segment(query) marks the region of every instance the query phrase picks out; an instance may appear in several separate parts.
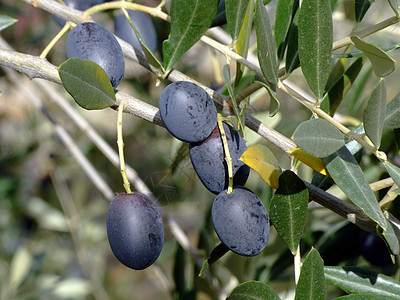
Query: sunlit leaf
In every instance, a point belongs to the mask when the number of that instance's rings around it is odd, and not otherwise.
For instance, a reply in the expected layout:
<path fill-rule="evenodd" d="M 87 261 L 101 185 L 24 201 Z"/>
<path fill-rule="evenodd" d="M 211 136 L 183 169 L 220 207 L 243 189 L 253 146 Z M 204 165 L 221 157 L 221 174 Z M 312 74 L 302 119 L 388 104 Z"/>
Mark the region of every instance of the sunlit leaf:
<path fill-rule="evenodd" d="M 324 267 L 324 263 L 320 255 L 316 249 L 312 248 L 305 260 L 302 266 L 300 275 L 296 290 L 295 300 L 310 299 L 325 299 L 325 284 Z"/>
<path fill-rule="evenodd" d="M 167 72 L 171 69 L 175 62 L 190 48 L 197 42 L 210 26 L 212 23 L 217 11 L 218 0 L 171 0 L 171 31 L 168 40 L 164 41 L 163 46 L 163 52 L 165 67 Z"/>
<path fill-rule="evenodd" d="M 396 185 L 400 187 L 400 168 L 394 165 L 388 161 L 387 161 L 383 163 L 383 164 L 388 172 L 390 176 L 396 184 Z"/>
<path fill-rule="evenodd" d="M 369 217 L 375 221 L 386 231 L 388 225 L 375 196 L 366 179 L 361 168 L 353 156 L 346 147 L 342 147 L 340 150 L 323 159 L 329 172 L 334 181 L 353 203 L 362 209 Z"/>
<path fill-rule="evenodd" d="M 323 119 L 313 119 L 306 121 L 302 122 L 296 129 L 293 135 L 294 142 L 302 149 L 311 155 L 320 158 L 325 157 L 331 154 L 339 149 L 345 145 L 344 135 L 334 126 Z"/>
<path fill-rule="evenodd" d="M 322 99 L 323 92 L 329 75 L 330 62 L 332 47 L 333 32 L 331 11 L 330 6 L 330 2 L 325 0 L 303 0 L 300 8 L 299 21 L 299 57 L 303 73 L 311 89 L 318 99 Z"/>
<path fill-rule="evenodd" d="M 287 152 L 295 158 L 310 167 L 317 172 L 321 173 L 321 174 L 329 176 L 329 172 L 328 172 L 322 159 L 320 158 L 315 157 L 309 154 L 303 150 L 299 148 L 295 148 L 288 151 Z"/>
<path fill-rule="evenodd" d="M 10 17 L 6 15 L 0 15 L 0 31 L 1 31 L 17 22 L 19 20 Z"/>
<path fill-rule="evenodd" d="M 80 106 L 88 110 L 97 109 L 101 109 L 116 105 L 115 94 L 110 81 L 105 71 L 97 64 L 91 61 L 78 58 L 70 58 L 59 66 L 59 74 L 64 87 Z"/>
<path fill-rule="evenodd" d="M 277 160 L 269 148 L 261 144 L 254 144 L 256 145 L 249 146 L 246 150 L 242 155 L 240 159 L 242 161 L 259 174 L 259 175 L 267 184 L 276 189 L 278 186 L 279 175 L 281 174 L 281 169 L 279 165 Z"/>
<path fill-rule="evenodd" d="M 324 269 L 326 281 L 328 283 L 337 286 L 347 293 L 366 293 L 372 295 L 377 295 L 393 297 L 393 299 L 400 299 L 400 282 L 390 277 L 376 272 L 372 270 L 355 267 L 336 267 L 326 266 Z"/>
<path fill-rule="evenodd" d="M 365 132 L 368 137 L 377 148 L 381 147 L 380 146 L 384 123 L 386 108 L 386 82 L 382 79 L 376 88 L 372 92 L 370 96 L 366 107 L 364 111 L 363 120 Z"/>
<path fill-rule="evenodd" d="M 248 299 L 257 300 L 266 300 L 264 299 L 273 300 L 280 300 L 280 298 L 274 290 L 264 282 L 256 281 L 248 281 L 243 283 L 238 286 L 231 292 L 227 298 L 227 300 L 250 300 Z"/>
<path fill-rule="evenodd" d="M 296 174 L 289 170 L 282 172 L 279 178 L 279 186 L 272 199 L 270 205 L 270 217 L 273 224 L 279 235 L 285 243 L 294 256 L 303 233 L 307 215 L 307 208 L 309 200 L 309 196 L 308 191 L 304 183 Z"/>
<path fill-rule="evenodd" d="M 263 74 L 267 81 L 277 86 L 278 80 L 278 67 L 275 42 L 272 33 L 272 29 L 270 23 L 269 16 L 267 11 L 261 0 L 257 0 L 256 4 L 255 15 L 255 27 L 257 38 L 257 53 L 261 69 Z"/>
<path fill-rule="evenodd" d="M 243 23 L 250 0 L 229 0 L 224 4 L 226 5 L 225 9 L 226 13 L 227 27 L 230 34 L 234 42 L 236 41 L 242 28 Z"/>
<path fill-rule="evenodd" d="M 360 50 L 367 56 L 371 63 L 375 74 L 379 77 L 383 77 L 387 76 L 392 73 L 395 69 L 395 61 L 384 51 L 378 47 L 372 44 L 364 42 L 357 36 L 351 36 L 351 40 L 355 46 Z"/>
<path fill-rule="evenodd" d="M 22 246 L 17 249 L 12 259 L 9 274 L 9 288 L 13 291 L 17 290 L 18 288 L 26 278 L 32 266 L 33 260 L 31 253 L 24 247 Z"/>

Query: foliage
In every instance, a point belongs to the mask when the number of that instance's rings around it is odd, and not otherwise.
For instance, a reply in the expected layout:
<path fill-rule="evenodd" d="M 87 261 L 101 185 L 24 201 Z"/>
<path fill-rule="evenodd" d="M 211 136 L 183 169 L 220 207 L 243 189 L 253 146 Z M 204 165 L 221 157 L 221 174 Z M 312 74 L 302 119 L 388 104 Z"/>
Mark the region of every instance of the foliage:
<path fill-rule="evenodd" d="M 67 10 L 56 0 L 35 1 L 35 7 L 25 1 L 4 0 L 0 5 L 0 67 L 0 141 L 0 299 L 125 299 L 130 296 L 153 299 L 334 299 L 370 299 L 399 298 L 400 209 L 399 196 L 400 93 L 398 83 L 398 32 L 392 29 L 400 23 L 398 1 L 232 0 L 111 1 L 89 8 L 84 14 L 72 8 Z M 190 81 L 206 92 L 226 121 L 241 134 L 248 148 L 239 159 L 253 169 L 245 186 L 260 198 L 270 218 L 269 240 L 264 250 L 254 257 L 243 257 L 221 244 L 213 229 L 214 217 L 227 231 L 237 227 L 210 213 L 214 197 L 202 185 L 191 165 L 187 143 L 175 139 L 164 129 L 158 106 L 160 95 L 166 86 L 176 81 Z M 143 271 L 132 271 L 115 260 L 107 240 L 106 221 L 108 204 L 129 180 L 135 190 L 148 196 L 163 217 L 165 232 L 163 249 L 156 263 Z M 113 88 L 103 69 L 96 63 L 78 58 L 66 59 L 65 34 L 76 24 L 92 19 L 111 30 L 116 12 L 129 17 L 128 10 L 139 10 L 151 16 L 158 38 L 157 51 L 150 50 L 130 20 L 141 50 L 119 39 L 126 61 L 125 76 L 117 90 Z M 375 234 L 385 242 L 394 263 L 388 266 L 367 259 L 364 231 Z M 60 30 L 51 14 L 69 21 Z M 181 116 L 172 120 L 175 128 L 185 130 Z M 116 107 L 136 117 L 117 118 Z M 230 155 L 224 151 L 228 175 Z M 238 240 L 241 235 L 230 232 L 230 240 Z M 242 220 L 242 215 L 232 208 L 231 214 Z M 228 144 L 225 135 L 221 133 L 222 144 Z M 29 82 L 28 77 L 40 77 Z"/>

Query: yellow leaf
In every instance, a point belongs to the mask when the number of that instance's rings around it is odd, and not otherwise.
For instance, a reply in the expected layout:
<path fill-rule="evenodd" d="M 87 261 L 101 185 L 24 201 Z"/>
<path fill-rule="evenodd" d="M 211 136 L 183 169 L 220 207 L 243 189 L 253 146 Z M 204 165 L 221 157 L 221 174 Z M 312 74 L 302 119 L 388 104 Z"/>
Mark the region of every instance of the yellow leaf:
<path fill-rule="evenodd" d="M 278 182 L 279 176 L 282 172 L 277 160 L 271 151 L 265 146 L 260 144 L 256 144 L 247 148 L 247 149 L 242 155 L 240 159 L 242 161 L 251 168 L 259 174 L 259 175 L 267 184 L 276 189 L 278 188 Z"/>
<path fill-rule="evenodd" d="M 291 155 L 297 159 L 310 167 L 314 170 L 322 174 L 330 177 L 329 172 L 328 172 L 322 159 L 312 156 L 306 152 L 299 148 L 294 149 L 286 151 Z"/>

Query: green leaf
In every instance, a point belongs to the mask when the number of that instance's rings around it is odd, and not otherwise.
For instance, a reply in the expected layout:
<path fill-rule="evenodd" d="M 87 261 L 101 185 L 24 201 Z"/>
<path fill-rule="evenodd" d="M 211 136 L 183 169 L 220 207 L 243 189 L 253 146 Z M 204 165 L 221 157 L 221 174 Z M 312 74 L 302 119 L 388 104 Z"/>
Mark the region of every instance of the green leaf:
<path fill-rule="evenodd" d="M 383 77 L 387 76 L 392 73 L 395 69 L 395 61 L 384 51 L 378 47 L 372 44 L 364 42 L 357 36 L 351 36 L 351 40 L 355 46 L 365 54 L 371 62 L 373 69 L 377 77 Z"/>
<path fill-rule="evenodd" d="M 400 242 L 399 244 L 400 237 L 400 233 L 399 228 L 396 227 L 391 221 L 387 221 L 388 225 L 387 230 L 383 232 L 382 233 L 383 236 L 385 241 L 389 248 L 390 252 L 394 255 L 399 255 L 400 251 Z"/>
<path fill-rule="evenodd" d="M 139 42 L 144 53 L 148 63 L 152 66 L 160 71 L 160 73 L 164 73 L 165 72 L 164 68 L 162 64 L 159 60 L 148 47 L 147 45 L 140 35 L 133 23 L 126 9 L 122 7 L 122 10 L 124 14 L 131 26 Z"/>
<path fill-rule="evenodd" d="M 255 81 L 255 82 L 260 84 L 268 91 L 270 98 L 270 103 L 268 108 L 269 114 L 270 117 L 274 117 L 278 112 L 280 107 L 280 103 L 276 96 L 276 93 L 272 91 L 270 87 L 265 83 L 260 81 Z"/>
<path fill-rule="evenodd" d="M 299 55 L 302 71 L 311 89 L 318 99 L 322 99 L 325 85 L 329 75 L 330 62 L 332 47 L 333 32 L 331 11 L 329 1 L 323 0 L 303 0 L 300 10 L 299 19 Z"/>
<path fill-rule="evenodd" d="M 175 255 L 173 271 L 173 276 L 175 287 L 175 291 L 178 295 L 183 296 L 185 293 L 185 252 L 183 248 L 181 247 L 179 243 L 175 243 L 177 244 L 177 249 Z"/>
<path fill-rule="evenodd" d="M 321 299 L 325 299 L 325 288 L 324 267 L 324 263 L 321 257 L 316 249 L 312 248 L 305 260 L 302 266 L 300 275 L 296 290 L 295 300 L 310 299 L 316 300 Z"/>
<path fill-rule="evenodd" d="M 395 129 L 400 128 L 400 93 L 399 93 L 387 104 L 383 129 L 384 132 L 387 131 Z"/>
<path fill-rule="evenodd" d="M 318 118 L 320 119 L 314 119 L 302 122 L 296 129 L 293 135 L 294 142 L 302 149 L 311 155 L 320 158 L 325 157 L 331 154 L 339 149 L 345 145 L 345 141 L 343 133 L 339 131 L 336 127 L 326 121 L 326 120 Z"/>
<path fill-rule="evenodd" d="M 388 226 L 385 218 L 376 199 L 374 194 L 369 185 L 363 173 L 362 169 L 346 147 L 342 147 L 340 150 L 323 159 L 329 172 L 329 173 L 339 187 L 355 205 L 362 209 L 368 216 L 379 224 L 379 226 L 386 230 Z"/>
<path fill-rule="evenodd" d="M 228 0 L 225 4 L 226 17 L 228 30 L 234 42 L 236 41 L 242 28 L 243 23 L 246 13 L 250 0 Z"/>
<path fill-rule="evenodd" d="M 255 3 L 253 0 L 248 2 L 248 6 L 246 12 L 241 29 L 239 35 L 235 44 L 235 52 L 241 56 L 247 59 L 249 47 L 252 28 Z M 236 61 L 236 74 L 234 86 L 236 88 L 239 84 L 243 74 L 244 66 L 240 63 Z"/>
<path fill-rule="evenodd" d="M 289 31 L 290 25 L 291 23 L 295 0 L 278 0 L 276 9 L 275 26 L 274 24 L 275 41 L 278 52 L 281 54 L 280 57 L 283 57 L 285 42 L 286 37 Z"/>
<path fill-rule="evenodd" d="M 372 0 L 355 0 L 355 12 L 356 22 L 360 23 L 372 3 Z"/>
<path fill-rule="evenodd" d="M 278 66 L 276 54 L 276 48 L 274 39 L 272 33 L 272 29 L 270 23 L 269 16 L 267 11 L 261 0 L 257 0 L 256 4 L 255 15 L 255 27 L 257 38 L 257 53 L 261 69 L 263 74 L 267 81 L 277 86 L 278 80 Z"/>
<path fill-rule="evenodd" d="M 390 6 L 395 13 L 397 17 L 399 14 L 399 7 L 398 0 L 388 0 Z"/>
<path fill-rule="evenodd" d="M 366 107 L 364 111 L 363 120 L 365 131 L 366 134 L 378 150 L 380 146 L 384 123 L 386 108 L 386 83 L 382 78 L 377 86 L 372 92 L 369 99 Z"/>
<path fill-rule="evenodd" d="M 224 255 L 229 251 L 229 247 L 228 249 L 223 243 L 220 243 L 214 248 L 210 254 L 209 258 L 204 262 L 202 267 L 199 273 L 199 276 L 203 276 L 204 272 L 213 264 L 217 261 Z"/>
<path fill-rule="evenodd" d="M 238 108 L 234 93 L 231 83 L 230 68 L 228 64 L 225 64 L 223 68 L 223 74 L 226 86 L 231 100 L 235 115 L 237 119 L 238 125 L 238 130 L 242 135 L 244 128 L 242 120 L 242 119 L 240 115 L 239 108 Z"/>
<path fill-rule="evenodd" d="M 363 294 L 351 294 L 353 295 L 348 295 L 339 297 L 334 299 L 335 300 L 389 300 L 393 299 L 392 297 L 388 296 L 377 295 Z"/>
<path fill-rule="evenodd" d="M 101 109 L 116 105 L 115 94 L 110 81 L 105 71 L 97 64 L 91 61 L 78 58 L 70 58 L 59 66 L 59 74 L 64 87 L 80 106 L 88 110 L 97 109 Z"/>
<path fill-rule="evenodd" d="M 231 292 L 227 298 L 227 300 L 266 300 L 264 299 L 273 300 L 279 300 L 280 298 L 274 290 L 269 286 L 265 283 L 260 281 L 248 281 L 243 283 L 238 286 Z"/>
<path fill-rule="evenodd" d="M 383 163 L 391 178 L 392 178 L 396 185 L 400 187 L 400 168 L 394 165 L 388 161 L 387 161 Z"/>
<path fill-rule="evenodd" d="M 172 0 L 171 5 L 171 32 L 169 38 L 163 44 L 163 53 L 166 72 L 170 70 L 176 61 L 189 49 L 197 42 L 210 26 L 217 12 L 218 0 Z"/>
<path fill-rule="evenodd" d="M 294 256 L 303 233 L 307 215 L 307 208 L 309 200 L 308 191 L 304 183 L 296 174 L 289 170 L 285 170 L 279 177 L 279 186 L 274 195 L 271 201 L 270 208 L 270 217 L 273 224 L 279 235 L 288 247 Z"/>
<path fill-rule="evenodd" d="M 366 293 L 372 295 L 376 295 L 393 297 L 395 299 L 400 299 L 400 282 L 388 276 L 381 274 L 379 274 L 372 270 L 355 267 L 333 267 L 329 266 L 324 268 L 325 276 L 327 283 L 337 286 L 347 293 Z"/>
<path fill-rule="evenodd" d="M 361 70 L 364 63 L 364 58 L 360 57 L 355 60 L 344 72 L 333 84 L 328 90 L 326 95 L 321 103 L 321 108 L 332 116 L 333 116 L 341 102 L 352 86 L 359 73 Z"/>
<path fill-rule="evenodd" d="M 260 144 L 256 144 L 248 147 L 239 159 L 242 161 L 259 174 L 260 177 L 269 185 L 274 188 L 278 188 L 278 183 L 279 177 L 281 173 L 281 169 L 277 160 L 271 150 L 267 146 Z"/>
<path fill-rule="evenodd" d="M 298 67 L 299 63 L 300 64 L 298 48 L 298 31 L 299 9 L 297 9 L 288 33 L 288 41 L 286 57 L 285 64 L 285 70 L 287 74 L 289 74 Z"/>
<path fill-rule="evenodd" d="M 17 19 L 12 18 L 6 15 L 0 15 L 0 31 L 1 31 L 17 22 Z"/>

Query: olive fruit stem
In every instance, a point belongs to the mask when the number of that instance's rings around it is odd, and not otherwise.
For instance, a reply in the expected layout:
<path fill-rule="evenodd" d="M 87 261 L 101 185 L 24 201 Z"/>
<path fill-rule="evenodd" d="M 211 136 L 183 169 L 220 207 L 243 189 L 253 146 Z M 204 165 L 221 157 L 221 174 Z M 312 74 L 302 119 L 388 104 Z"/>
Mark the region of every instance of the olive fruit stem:
<path fill-rule="evenodd" d="M 71 20 L 70 22 L 69 20 L 59 32 L 51 41 L 42 52 L 40 55 L 40 58 L 46 58 L 46 57 L 50 51 L 59 40 L 69 29 L 73 27 Z"/>
<path fill-rule="evenodd" d="M 128 194 L 132 193 L 130 187 L 130 183 L 127 177 L 124 157 L 124 153 L 123 149 L 124 147 L 122 129 L 122 116 L 124 108 L 124 102 L 121 102 L 118 108 L 117 129 L 117 140 L 119 156 L 120 164 L 120 171 L 122 176 L 124 189 Z"/>
<path fill-rule="evenodd" d="M 301 270 L 301 260 L 300 249 L 300 245 L 298 245 L 295 256 L 294 257 L 294 265 L 295 281 L 296 287 L 298 282 Z"/>
<path fill-rule="evenodd" d="M 224 128 L 223 129 L 222 117 L 220 113 L 218 113 L 217 116 L 217 123 L 219 128 L 220 134 L 222 141 L 225 155 L 225 159 L 227 163 L 228 170 L 229 186 L 228 184 L 227 194 L 230 194 L 233 190 L 233 174 L 232 159 L 230 154 L 227 140 Z"/>

